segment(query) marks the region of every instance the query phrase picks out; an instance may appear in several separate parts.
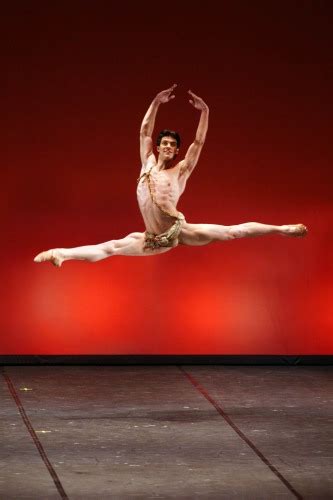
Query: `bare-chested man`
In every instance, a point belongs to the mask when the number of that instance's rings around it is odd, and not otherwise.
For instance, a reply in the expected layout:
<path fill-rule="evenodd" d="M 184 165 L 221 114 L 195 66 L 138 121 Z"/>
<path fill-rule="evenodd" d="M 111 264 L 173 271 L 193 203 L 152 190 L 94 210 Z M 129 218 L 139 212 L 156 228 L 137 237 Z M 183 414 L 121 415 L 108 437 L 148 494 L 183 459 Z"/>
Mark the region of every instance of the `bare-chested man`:
<path fill-rule="evenodd" d="M 200 113 L 200 120 L 194 141 L 190 146 L 183 160 L 175 162 L 179 151 L 180 141 L 178 133 L 168 130 L 163 130 L 158 137 L 157 142 L 158 158 L 154 155 L 152 136 L 156 115 L 160 105 L 168 102 L 175 97 L 174 92 L 176 84 L 157 94 L 144 117 L 140 132 L 140 150 L 142 166 L 137 188 L 137 199 L 144 220 L 146 231 L 132 233 L 122 239 L 109 241 L 104 243 L 73 248 L 57 248 L 42 252 L 35 257 L 34 262 L 49 261 L 59 268 L 64 261 L 73 259 L 94 262 L 116 255 L 137 256 L 156 255 L 170 250 L 179 244 L 196 246 L 218 241 L 224 241 L 242 237 L 259 236 L 273 233 L 290 236 L 306 236 L 307 228 L 302 224 L 283 225 L 279 226 L 252 222 L 229 226 L 213 224 L 193 224 L 186 222 L 184 215 L 178 211 L 177 204 L 189 178 L 198 161 L 207 134 L 209 110 L 205 102 L 189 90 L 190 102 Z"/>

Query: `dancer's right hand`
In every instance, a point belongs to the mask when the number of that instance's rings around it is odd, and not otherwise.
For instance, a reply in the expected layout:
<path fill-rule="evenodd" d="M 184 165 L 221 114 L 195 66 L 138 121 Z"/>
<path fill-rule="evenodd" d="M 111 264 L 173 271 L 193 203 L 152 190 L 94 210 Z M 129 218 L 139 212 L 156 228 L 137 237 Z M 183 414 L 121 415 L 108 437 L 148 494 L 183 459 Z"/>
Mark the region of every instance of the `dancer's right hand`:
<path fill-rule="evenodd" d="M 178 84 L 173 84 L 171 87 L 158 93 L 155 99 L 158 103 L 166 103 L 168 102 L 176 96 L 172 94 L 172 93 L 177 85 Z"/>

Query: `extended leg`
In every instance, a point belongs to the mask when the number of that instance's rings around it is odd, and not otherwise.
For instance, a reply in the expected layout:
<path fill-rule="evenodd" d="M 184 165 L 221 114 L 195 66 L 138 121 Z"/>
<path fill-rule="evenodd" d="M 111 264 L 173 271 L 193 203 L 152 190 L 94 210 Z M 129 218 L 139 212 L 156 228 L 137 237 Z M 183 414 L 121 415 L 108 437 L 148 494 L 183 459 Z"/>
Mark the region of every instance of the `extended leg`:
<path fill-rule="evenodd" d="M 90 262 L 94 262 L 116 255 L 137 256 L 154 255 L 168 251 L 171 248 L 149 249 L 144 249 L 144 245 L 145 233 L 135 232 L 137 233 L 132 233 L 122 239 L 109 241 L 104 243 L 94 245 L 90 245 L 72 248 L 60 248 L 52 249 L 39 253 L 34 259 L 35 262 L 40 262 L 49 261 L 59 268 L 65 260 L 85 260 Z"/>
<path fill-rule="evenodd" d="M 191 224 L 185 223 L 179 236 L 179 243 L 189 245 L 204 245 L 216 241 L 225 241 L 237 238 L 261 236 L 273 233 L 288 236 L 305 236 L 307 233 L 307 229 L 303 224 L 283 225 L 280 226 L 264 224 L 255 222 L 249 222 L 237 225 L 227 226 L 211 224 Z"/>

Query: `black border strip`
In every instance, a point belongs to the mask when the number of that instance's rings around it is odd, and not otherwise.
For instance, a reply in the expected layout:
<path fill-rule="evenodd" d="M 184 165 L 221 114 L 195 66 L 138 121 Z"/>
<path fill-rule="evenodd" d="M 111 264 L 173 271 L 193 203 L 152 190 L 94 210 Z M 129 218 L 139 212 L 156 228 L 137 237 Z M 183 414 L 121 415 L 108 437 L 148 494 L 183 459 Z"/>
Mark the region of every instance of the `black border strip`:
<path fill-rule="evenodd" d="M 92 355 L 45 355 L 41 354 L 21 355 L 0 355 L 0 365 L 139 365 L 143 364 L 148 365 L 178 365 L 199 364 L 212 365 L 210 364 L 235 365 L 282 365 L 286 366 L 333 365 L 333 355 L 224 355 L 160 355 L 153 355 L 149 354 L 143 355 L 100 355 L 96 354 Z"/>
<path fill-rule="evenodd" d="M 255 445 L 237 426 L 228 415 L 216 401 L 212 398 L 208 392 L 191 374 L 187 373 L 183 367 L 179 366 L 179 369 L 195 388 L 199 392 L 203 395 L 208 402 L 212 405 L 228 424 L 239 436 L 254 452 L 259 458 L 277 477 L 288 489 L 297 499 L 302 500 L 304 499 L 297 491 L 288 481 L 276 468 L 263 454 Z"/>
<path fill-rule="evenodd" d="M 69 499 L 62 485 L 58 476 L 49 460 L 43 447 L 37 435 L 34 430 L 32 425 L 26 413 L 18 395 L 12 382 L 8 374 L 6 373 L 4 368 L 1 368 L 2 374 L 7 384 L 9 391 L 15 402 L 25 425 L 32 438 L 35 445 L 48 471 L 52 478 L 60 496 L 64 500 L 69 500 Z"/>

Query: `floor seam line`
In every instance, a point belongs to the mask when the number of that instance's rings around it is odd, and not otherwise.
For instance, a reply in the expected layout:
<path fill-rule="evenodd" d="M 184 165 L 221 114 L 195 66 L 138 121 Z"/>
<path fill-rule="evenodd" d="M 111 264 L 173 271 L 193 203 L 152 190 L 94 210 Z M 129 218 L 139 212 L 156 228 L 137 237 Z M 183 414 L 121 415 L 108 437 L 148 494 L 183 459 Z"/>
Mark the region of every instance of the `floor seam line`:
<path fill-rule="evenodd" d="M 217 411 L 231 428 L 235 431 L 238 435 L 255 453 L 260 459 L 278 478 L 298 500 L 303 500 L 303 498 L 300 494 L 278 470 L 265 456 L 255 445 L 238 427 L 232 420 L 230 417 L 199 382 L 181 366 L 179 364 L 178 368 L 194 387 Z"/>
<path fill-rule="evenodd" d="M 1 371 L 4 378 L 7 384 L 10 393 L 15 402 L 24 423 L 48 471 L 52 478 L 58 492 L 62 500 L 70 500 L 66 493 L 57 474 L 48 458 L 43 446 L 38 437 L 32 425 L 20 399 L 12 381 L 8 374 L 6 372 L 4 367 L 2 367 Z"/>

